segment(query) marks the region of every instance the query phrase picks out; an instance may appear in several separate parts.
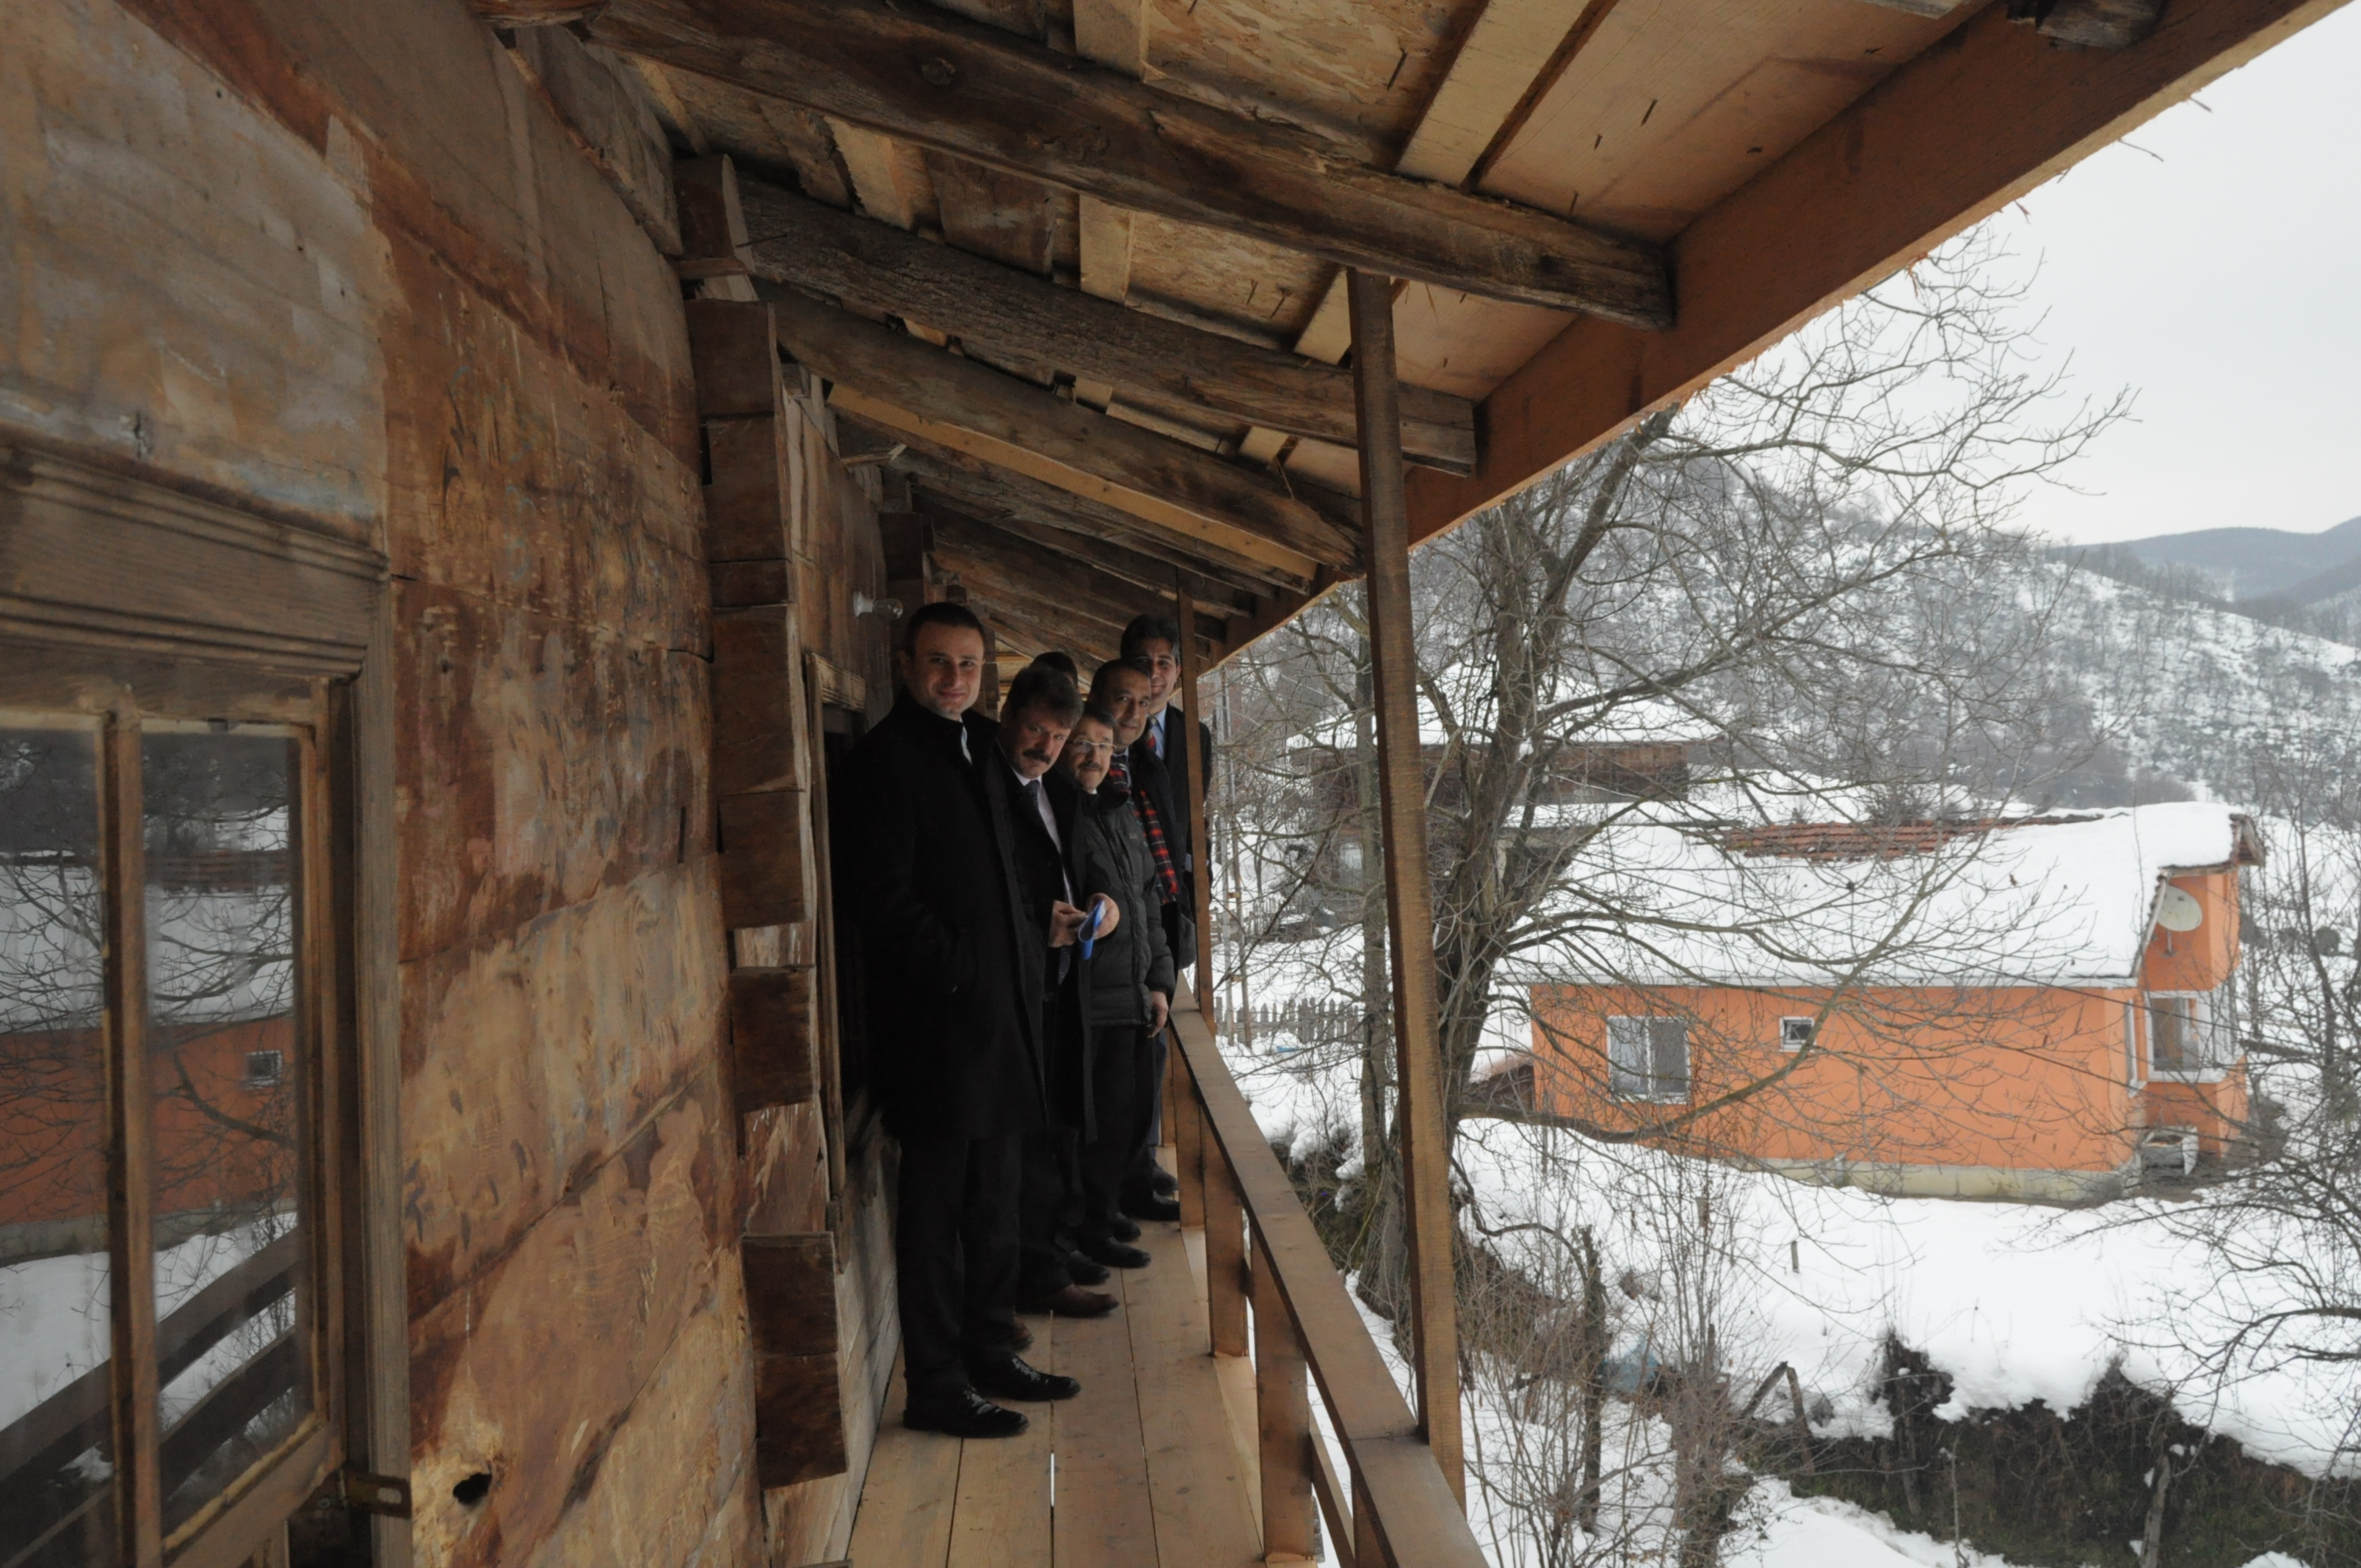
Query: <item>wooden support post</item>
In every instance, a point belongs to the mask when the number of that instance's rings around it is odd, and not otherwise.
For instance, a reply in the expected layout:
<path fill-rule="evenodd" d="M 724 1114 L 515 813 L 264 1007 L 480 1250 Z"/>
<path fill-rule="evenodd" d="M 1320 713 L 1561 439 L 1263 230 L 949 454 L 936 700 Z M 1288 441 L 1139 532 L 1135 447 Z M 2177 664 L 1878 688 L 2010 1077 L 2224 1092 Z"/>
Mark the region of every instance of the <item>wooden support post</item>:
<path fill-rule="evenodd" d="M 1205 1256 L 1212 1347 L 1216 1354 L 1244 1356 L 1248 1351 L 1244 1216 L 1236 1179 L 1215 1140 L 1203 1136 L 1201 1141 L 1205 1216 Z"/>
<path fill-rule="evenodd" d="M 111 1148 L 107 1181 L 112 1378 L 111 1460 L 115 1476 L 113 1508 L 119 1562 L 139 1568 L 155 1568 L 162 1563 L 154 1265 L 152 1099 L 147 1025 L 144 830 L 140 733 L 135 718 L 116 717 L 102 732 L 100 873 L 104 902 L 106 1095 Z"/>
<path fill-rule="evenodd" d="M 1180 1223 L 1185 1228 L 1202 1228 L 1205 1224 L 1204 1159 L 1205 1127 L 1196 1086 L 1178 1045 L 1169 1053 L 1173 1068 L 1165 1109 L 1174 1151 L 1179 1190 Z"/>
<path fill-rule="evenodd" d="M 1210 1024 L 1213 1014 L 1211 891 L 1207 832 L 1206 787 L 1210 775 L 1210 762 L 1202 738 L 1211 731 L 1201 728 L 1202 707 L 1198 684 L 1194 598 L 1182 577 L 1176 574 L 1176 620 L 1181 635 L 1174 654 L 1178 664 L 1177 685 L 1185 704 L 1182 718 L 1187 757 L 1187 807 L 1190 839 L 1189 865 L 1196 939 L 1194 987 L 1200 1009 Z"/>
<path fill-rule="evenodd" d="M 1372 650 L 1385 875 L 1392 977 L 1403 1196 L 1419 1426 L 1455 1496 L 1465 1503 L 1447 1146 L 1444 1141 L 1432 907 L 1409 579 L 1408 518 L 1395 369 L 1392 280 L 1355 269 L 1347 274 L 1359 431 L 1367 600 Z"/>
<path fill-rule="evenodd" d="M 1352 1478 L 1352 1519 L 1355 1537 L 1351 1552 L 1356 1568 L 1396 1568 L 1385 1550 L 1376 1526 L 1376 1515 L 1366 1484 L 1356 1470 Z"/>
<path fill-rule="evenodd" d="M 1304 1353 L 1273 1270 L 1264 1260 L 1259 1238 L 1253 1277 L 1254 1338 L 1262 1512 L 1266 1562 L 1312 1561 L 1319 1545 L 1312 1475 L 1314 1438 L 1310 1419 Z"/>

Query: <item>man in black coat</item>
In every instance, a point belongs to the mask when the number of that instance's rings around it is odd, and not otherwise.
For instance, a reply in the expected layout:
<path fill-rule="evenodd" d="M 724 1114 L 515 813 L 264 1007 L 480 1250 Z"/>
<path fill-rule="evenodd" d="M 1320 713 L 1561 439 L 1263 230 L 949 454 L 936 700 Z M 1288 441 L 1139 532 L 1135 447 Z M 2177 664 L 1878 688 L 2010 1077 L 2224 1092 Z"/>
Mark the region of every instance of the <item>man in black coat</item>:
<path fill-rule="evenodd" d="M 1115 1297 L 1082 1288 L 1073 1258 L 1079 1180 L 1074 1163 L 1078 1141 L 1091 1127 L 1088 970 L 1079 960 L 1079 929 L 1087 906 L 1102 902 L 1082 888 L 1074 862 L 1076 794 L 1067 778 L 1052 770 L 1082 705 L 1071 675 L 1045 658 L 1020 673 L 1009 690 L 995 739 L 1003 765 L 986 764 L 1010 820 L 1016 880 L 1028 923 L 1052 934 L 1043 956 L 1041 1038 L 1044 1044 L 1050 1125 L 1024 1138 L 1017 1301 L 1021 1310 L 1073 1317 L 1102 1317 L 1117 1305 Z"/>
<path fill-rule="evenodd" d="M 1041 1399 L 1071 1397 L 1079 1384 L 1034 1370 L 1016 1354 L 1016 1222 L 1023 1135 L 1049 1124 L 1040 1023 L 1042 959 L 1049 934 L 1032 924 L 1018 894 L 1008 818 L 983 765 L 999 765 L 991 725 L 966 714 L 984 673 L 982 625 L 962 606 L 926 605 L 906 624 L 896 663 L 903 688 L 891 713 L 855 748 L 846 770 L 846 851 L 838 861 L 861 924 L 875 1081 L 888 1129 L 901 1142 L 896 1247 L 909 1426 L 975 1438 L 1021 1432 L 1027 1419 L 985 1398 Z"/>
<path fill-rule="evenodd" d="M 1127 749 L 1125 759 L 1126 781 L 1158 867 L 1168 943 L 1175 965 L 1185 971 L 1196 959 L 1194 844 L 1191 828 L 1190 749 L 1193 742 L 1208 779 L 1212 762 L 1211 730 L 1202 723 L 1191 726 L 1171 703 L 1180 674 L 1180 630 L 1174 617 L 1148 612 L 1135 618 L 1125 629 L 1121 643 L 1122 661 L 1143 668 L 1150 679 L 1139 729 L 1117 733 Z M 1169 1036 L 1160 1031 L 1152 1039 L 1151 1094 L 1155 1102 L 1148 1135 L 1126 1173 L 1123 1202 L 1126 1212 L 1142 1219 L 1178 1220 L 1177 1182 L 1157 1164 L 1152 1151 L 1160 1135 L 1161 1096 L 1169 1051 Z"/>

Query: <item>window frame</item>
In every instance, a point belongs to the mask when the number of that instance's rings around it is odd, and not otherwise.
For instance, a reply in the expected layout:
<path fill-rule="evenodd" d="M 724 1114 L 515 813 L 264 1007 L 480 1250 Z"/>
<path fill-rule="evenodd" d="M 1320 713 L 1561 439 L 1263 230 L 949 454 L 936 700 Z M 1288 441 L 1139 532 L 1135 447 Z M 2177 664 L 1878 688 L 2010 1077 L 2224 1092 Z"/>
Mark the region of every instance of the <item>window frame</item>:
<path fill-rule="evenodd" d="M 1686 1104 L 1693 1100 L 1694 1064 L 1689 1044 L 1689 1019 L 1655 1015 L 1619 1014 L 1608 1016 L 1606 1026 L 1606 1053 L 1608 1060 L 1608 1099 L 1627 1103 Z M 1638 1092 L 1625 1092 L 1619 1085 L 1619 1075 L 1631 1070 L 1617 1064 L 1616 1039 L 1618 1025 L 1641 1025 L 1647 1056 L 1645 1069 L 1638 1075 L 1642 1087 Z M 1677 1094 L 1658 1087 L 1672 1080 L 1656 1069 L 1659 1059 L 1659 1027 L 1669 1026 L 1679 1029 L 1682 1070 Z"/>
<path fill-rule="evenodd" d="M 1782 1015 L 1779 1020 L 1779 1047 L 1785 1054 L 1797 1055 L 1816 1041 L 1818 1021 L 1815 1015 Z M 1790 1025 L 1803 1025 L 1802 1038 L 1790 1042 Z"/>
<path fill-rule="evenodd" d="M 2176 991 L 2144 992 L 2137 1011 L 2140 1031 L 2139 1060 L 2145 1081 L 2201 1084 L 2223 1082 L 2233 1066 L 2225 1054 L 2217 1052 L 2229 1030 L 2217 1008 L 2214 992 Z M 2203 1065 L 2190 1070 L 2171 1070 L 2158 1068 L 2156 1054 L 2156 1006 L 2160 1002 L 2187 1002 L 2190 1005 L 2186 1022 L 2195 1037 Z"/>
<path fill-rule="evenodd" d="M 124 1563 L 229 1568 L 261 1555 L 284 1562 L 288 1523 L 314 1496 L 349 1497 L 341 1471 L 408 1475 L 407 1345 L 400 1231 L 399 1052 L 392 894 L 391 695 L 385 559 L 348 525 L 261 508 L 142 466 L 7 433 L 0 438 L 0 709 L 94 723 L 100 889 L 104 900 L 104 1130 L 112 1327 L 108 1380 L 116 1549 Z M 290 824 L 298 904 L 293 1047 L 302 1072 L 297 1179 L 310 1205 L 304 1258 L 309 1306 L 299 1318 L 313 1407 L 294 1431 L 168 1534 L 159 1476 L 152 1100 L 146 1073 L 127 1070 L 149 1053 L 141 751 L 142 735 L 224 723 L 291 730 L 298 788 Z M 379 1562 L 407 1551 L 407 1519 L 386 1515 L 368 1521 L 369 1552 Z"/>

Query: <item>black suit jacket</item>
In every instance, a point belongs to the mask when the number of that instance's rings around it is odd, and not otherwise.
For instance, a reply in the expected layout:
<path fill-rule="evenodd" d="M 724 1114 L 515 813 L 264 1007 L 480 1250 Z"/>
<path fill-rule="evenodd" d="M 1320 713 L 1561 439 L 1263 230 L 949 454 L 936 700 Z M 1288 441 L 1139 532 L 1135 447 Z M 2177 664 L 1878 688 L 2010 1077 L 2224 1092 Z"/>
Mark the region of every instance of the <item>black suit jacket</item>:
<path fill-rule="evenodd" d="M 987 764 L 1006 771 L 994 746 L 992 724 L 971 717 L 963 725 L 938 717 L 902 693 L 889 716 L 864 738 L 847 762 L 846 842 L 836 864 L 862 927 L 872 1069 L 887 1125 L 898 1137 L 990 1137 L 1037 1130 L 1048 1124 L 1047 1080 L 1040 1039 L 1042 928 L 1029 926 L 1014 870 L 1010 828 L 1001 792 L 988 787 Z"/>
<path fill-rule="evenodd" d="M 1067 898 L 1086 909 L 1094 893 L 1111 890 L 1087 885 L 1078 852 L 1080 792 L 1055 768 L 1040 783 L 1060 828 L 1053 839 L 1006 760 L 996 755 L 986 771 L 998 784 L 1010 827 L 1017 881 L 1042 978 L 1043 1030 L 1051 1114 L 1057 1122 L 1093 1136 L 1089 1042 L 1090 975 L 1076 946 L 1061 949 L 1048 947 L 1050 905 Z"/>
<path fill-rule="evenodd" d="M 1192 741 L 1198 746 L 1210 781 L 1213 751 L 1209 728 L 1201 722 L 1191 726 L 1178 707 L 1167 712 L 1168 755 L 1159 758 L 1151 748 L 1151 732 L 1145 729 L 1128 751 L 1127 767 L 1133 790 L 1145 791 L 1165 829 L 1180 883 L 1180 901 L 1165 920 L 1168 943 L 1174 964 L 1185 970 L 1195 962 L 1195 856 L 1188 807 L 1189 749 Z"/>

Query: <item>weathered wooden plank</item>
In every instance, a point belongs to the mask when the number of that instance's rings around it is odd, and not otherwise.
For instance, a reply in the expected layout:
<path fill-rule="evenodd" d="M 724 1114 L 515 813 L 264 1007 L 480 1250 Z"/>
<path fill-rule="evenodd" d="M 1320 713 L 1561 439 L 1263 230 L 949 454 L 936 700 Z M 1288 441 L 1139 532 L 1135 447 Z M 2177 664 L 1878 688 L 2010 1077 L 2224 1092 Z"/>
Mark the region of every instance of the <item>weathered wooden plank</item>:
<path fill-rule="evenodd" d="M 2163 9 L 2163 0 L 2013 0 L 2007 9 L 2011 21 L 2033 25 L 2040 34 L 2065 43 L 2085 48 L 2121 49 L 2138 43 L 2154 31 Z"/>
<path fill-rule="evenodd" d="M 1053 1546 L 1049 1502 L 1053 1414 L 1038 1404 L 1025 1408 L 1031 1425 L 1016 1437 L 961 1442 L 961 1453 L 947 1561 L 950 1568 L 1035 1568 L 1052 1560 Z M 1035 1318 L 1038 1349 L 1050 1339 L 1048 1318 Z M 1054 1371 L 1054 1345 L 1049 1357 Z"/>
<path fill-rule="evenodd" d="M 707 547 L 709 561 L 717 563 L 784 559 L 789 552 L 789 519 L 794 493 L 781 418 L 773 412 L 750 416 L 710 419 L 704 422 L 710 478 L 704 490 L 709 528 Z"/>
<path fill-rule="evenodd" d="M 695 367 L 698 411 L 707 420 L 730 416 L 775 417 L 784 397 L 770 306 L 757 302 L 701 299 L 686 302 L 691 356 Z"/>
<path fill-rule="evenodd" d="M 801 922 L 812 916 L 810 825 L 802 789 L 780 789 L 760 793 L 720 796 L 718 802 L 720 892 L 724 924 L 732 929 Z"/>
<path fill-rule="evenodd" d="M 742 1319 L 730 1306 L 727 1282 L 682 1328 L 668 1353 L 606 1439 L 594 1477 L 539 1543 L 512 1559 L 522 1568 L 559 1568 L 611 1560 L 617 1541 L 630 1541 L 635 1562 L 760 1562 L 763 1523 L 749 1475 L 754 1434 L 747 1379 L 728 1373 L 750 1354 Z M 464 1563 L 481 1559 L 464 1550 L 449 1561 Z"/>
<path fill-rule="evenodd" d="M 897 1356 L 851 1539 L 851 1556 L 854 1563 L 908 1564 L 910 1568 L 942 1568 L 948 1560 L 964 1443 L 939 1435 L 911 1431 L 899 1422 L 906 1394 L 904 1370 Z"/>
<path fill-rule="evenodd" d="M 817 1091 L 816 1025 L 817 980 L 810 966 L 741 969 L 732 970 L 728 984 L 731 1095 L 740 1115 L 765 1106 L 795 1104 L 811 1100 Z"/>
<path fill-rule="evenodd" d="M 764 606 L 719 613 L 715 618 L 712 685 L 714 711 L 713 789 L 724 797 L 807 785 L 807 746 L 803 712 L 797 620 L 791 606 Z"/>
<path fill-rule="evenodd" d="M 1236 594 L 1256 598 L 1277 588 L 1308 587 L 1313 579 L 1231 553 L 1208 540 L 1180 540 L 1124 512 L 991 464 L 917 434 L 873 426 L 847 415 L 847 422 L 880 440 L 889 439 L 906 448 L 895 466 L 963 510 L 996 523 L 1004 514 L 1016 513 L 1064 538 L 1052 547 L 1093 556 L 1099 541 L 1163 565 L 1158 580 L 1168 586 L 1176 571 L 1221 582 Z"/>
<path fill-rule="evenodd" d="M 681 249 L 680 225 L 674 196 L 670 151 L 644 86 L 633 70 L 602 47 L 585 45 L 565 27 L 543 27 L 516 30 L 506 40 L 512 60 L 527 73 L 582 151 L 604 175 L 663 254 L 675 255 Z"/>
<path fill-rule="evenodd" d="M 1096 571 L 1084 559 L 1048 550 L 972 520 L 951 514 L 940 518 L 934 554 L 942 568 L 958 573 L 974 592 L 988 584 L 992 591 L 1012 596 L 1055 615 L 1062 613 L 1119 630 L 1134 617 L 1157 604 L 1157 598 L 1126 583 Z"/>
<path fill-rule="evenodd" d="M 773 302 L 782 344 L 800 361 L 834 383 L 829 402 L 904 434 L 917 434 L 1130 514 L 1161 531 L 1298 573 L 1356 560 L 1355 541 L 1341 521 L 1259 474 L 1082 408 L 1027 383 L 832 307 L 783 295 Z"/>
<path fill-rule="evenodd" d="M 711 597 L 717 609 L 777 605 L 793 600 L 796 589 L 795 563 L 784 558 L 770 559 L 719 561 L 711 565 Z"/>
<path fill-rule="evenodd" d="M 393 597 L 400 775 L 396 782 L 401 871 L 402 956 L 408 960 L 513 926 L 710 849 L 706 663 L 568 622 L 502 609 L 433 585 L 396 579 Z M 585 746 L 585 736 L 605 737 L 600 748 Z"/>
<path fill-rule="evenodd" d="M 565 1198 L 463 1286 L 412 1316 L 413 1544 L 422 1561 L 468 1563 L 525 1559 L 576 1508 L 596 1493 L 635 1494 L 643 1481 L 605 1475 L 605 1463 L 640 1394 L 695 1317 L 718 1310 L 734 1320 L 738 1298 L 727 1160 L 716 1157 L 715 1140 L 727 1136 L 727 1112 L 709 1071 L 646 1120 L 628 1143 L 576 1174 Z M 728 1367 L 742 1350 L 705 1364 L 704 1409 L 730 1409 Z M 470 1505 L 453 1497 L 454 1486 L 478 1471 L 491 1476 L 490 1491 Z M 586 1324 L 629 1325 L 628 1332 L 602 1334 L 596 1354 L 585 1354 L 583 1332 Z M 623 1519 L 637 1518 L 636 1505 L 618 1502 Z"/>
<path fill-rule="evenodd" d="M 988 260 L 749 180 L 741 185 L 755 276 L 917 321 L 984 349 L 1054 365 L 1082 378 L 1208 408 L 1269 428 L 1349 444 L 1356 438 L 1349 374 L 1334 367 L 1132 309 Z M 1403 448 L 1416 459 L 1457 474 L 1470 471 L 1477 455 L 1473 405 L 1451 394 L 1403 389 Z"/>
<path fill-rule="evenodd" d="M 748 1234 L 741 1244 L 747 1304 L 754 1352 L 755 1398 L 755 1453 L 759 1483 L 765 1490 L 843 1473 L 848 1465 L 838 1351 L 835 1248 L 831 1233 L 806 1234 Z"/>
<path fill-rule="evenodd" d="M 1058 1490 L 1053 1522 L 1052 1560 L 1060 1563 L 1156 1564 L 1155 1520 L 1142 1442 L 1142 1411 L 1132 1363 L 1128 1319 L 1124 1311 L 1096 1320 L 1050 1319 L 1051 1359 L 1037 1364 L 1080 1380 L 1082 1391 L 1074 1398 L 1046 1409 L 1058 1465 Z M 1129 1295 L 1135 1276 L 1126 1273 L 1119 1289 Z"/>
<path fill-rule="evenodd" d="M 498 935 L 403 965 L 401 973 L 401 1114 L 408 1173 L 403 1211 L 409 1287 L 421 1311 L 461 1287 L 563 1201 L 582 1174 L 608 1159 L 721 1043 L 726 1021 L 713 861 L 708 856 L 696 864 L 657 872 Z"/>
<path fill-rule="evenodd" d="M 1138 1243 L 1155 1260 L 1148 1271 L 1123 1276 L 1125 1307 L 1137 1382 L 1151 1501 L 1161 1562 L 1218 1568 L 1260 1563 L 1261 1550 L 1243 1467 L 1232 1441 L 1213 1357 L 1206 1353 L 1208 1329 L 1202 1305 L 1189 1284 L 1190 1266 L 1179 1228 L 1149 1224 Z"/>
<path fill-rule="evenodd" d="M 1670 278 L 1653 248 L 1561 218 L 1391 175 L 1344 159 L 1314 135 L 1184 100 L 1093 63 L 949 16 L 895 8 L 878 0 L 774 0 L 759 7 L 736 0 L 626 0 L 590 24 L 600 41 L 783 98 L 935 148 L 1133 207 L 1311 252 L 1338 264 L 1369 268 L 1491 297 L 1600 315 L 1641 327 L 1663 327 L 1672 319 Z"/>
<path fill-rule="evenodd" d="M 924 156 L 934 185 L 944 235 L 956 247 L 1046 280 L 1053 262 L 1058 192 L 1052 186 L 946 153 L 929 151 Z"/>

